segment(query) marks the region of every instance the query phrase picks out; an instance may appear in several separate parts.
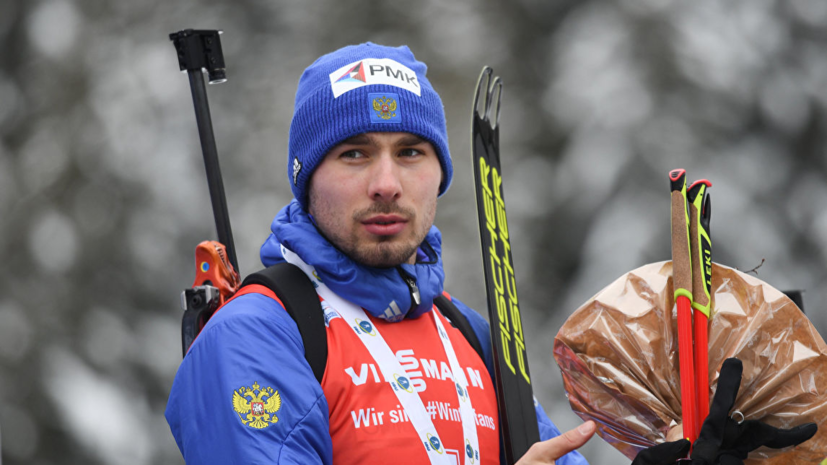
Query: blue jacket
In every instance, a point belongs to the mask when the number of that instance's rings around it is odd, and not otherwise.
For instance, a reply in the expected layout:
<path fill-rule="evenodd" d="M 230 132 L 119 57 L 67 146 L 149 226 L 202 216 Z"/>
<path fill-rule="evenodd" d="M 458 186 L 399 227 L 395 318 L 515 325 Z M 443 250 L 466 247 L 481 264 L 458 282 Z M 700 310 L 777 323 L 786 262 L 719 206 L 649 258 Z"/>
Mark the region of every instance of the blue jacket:
<path fill-rule="evenodd" d="M 179 448 L 188 464 L 332 464 L 327 399 L 304 357 L 303 343 L 296 324 L 277 302 L 259 294 L 248 294 L 237 297 L 215 313 L 193 344 L 178 370 L 167 405 L 166 417 Z M 280 242 L 314 267 L 331 290 L 381 319 L 390 301 L 411 302 L 409 287 L 401 277 L 402 273 L 415 278 L 421 295 L 421 303 L 418 307 L 400 308 L 407 316 L 415 317 L 431 310 L 433 299 L 442 292 L 444 276 L 441 255 L 441 235 L 436 227 L 432 227 L 420 249 L 420 256 L 416 265 L 403 264 L 397 269 L 379 269 L 362 266 L 352 261 L 320 236 L 310 216 L 294 201 L 279 212 L 271 226 L 272 233 L 261 249 L 262 262 L 267 266 L 283 261 L 279 246 Z M 279 384 L 281 404 L 278 414 L 278 424 L 258 430 L 242 425 L 233 408 L 234 392 L 244 388 L 256 389 Z M 490 341 L 488 323 L 477 313 L 453 298 L 459 310 L 466 316 L 480 341 Z M 537 403 L 536 408 L 541 438 L 545 440 L 561 434 Z M 561 465 L 580 465 L 588 462 L 575 451 L 556 461 Z M 482 343 L 486 367 L 493 374 L 493 358 L 489 344 Z"/>

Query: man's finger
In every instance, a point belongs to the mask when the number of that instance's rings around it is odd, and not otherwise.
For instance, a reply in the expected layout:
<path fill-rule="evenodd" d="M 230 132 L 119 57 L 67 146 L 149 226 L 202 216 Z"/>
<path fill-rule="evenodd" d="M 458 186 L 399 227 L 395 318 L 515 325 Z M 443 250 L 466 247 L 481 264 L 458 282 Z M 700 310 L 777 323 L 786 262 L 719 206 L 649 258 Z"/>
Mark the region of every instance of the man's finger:
<path fill-rule="evenodd" d="M 818 427 L 816 423 L 807 423 L 809 424 L 800 425 L 788 430 L 781 430 L 777 439 L 766 444 L 767 446 L 773 448 L 782 448 L 803 443 L 813 437 L 818 432 Z"/>
<path fill-rule="evenodd" d="M 716 391 L 710 411 L 710 417 L 714 414 L 722 418 L 727 418 L 735 402 L 740 385 L 742 376 L 743 368 L 741 361 L 735 358 L 728 358 L 723 364 L 720 373 Z"/>
<path fill-rule="evenodd" d="M 672 464 L 681 458 L 686 457 L 690 450 L 691 443 L 687 439 L 682 439 L 677 441 L 662 443 L 643 450 L 639 452 L 632 463 L 632 465 L 643 465 Z"/>
<path fill-rule="evenodd" d="M 588 421 L 576 428 L 568 431 L 557 437 L 541 442 L 534 444 L 524 457 L 533 459 L 538 462 L 527 462 L 530 463 L 551 463 L 551 460 L 555 460 L 572 451 L 584 445 L 594 434 L 596 430 L 596 424 L 592 421 Z"/>
<path fill-rule="evenodd" d="M 727 444 L 721 454 L 719 463 L 722 465 L 739 464 L 748 457 L 750 452 L 762 446 L 778 449 L 800 444 L 806 441 L 816 434 L 818 428 L 815 423 L 800 425 L 790 429 L 781 429 L 753 420 L 749 420 L 740 425 L 738 435 L 727 440 Z M 722 459 L 728 457 L 728 462 Z"/>
<path fill-rule="evenodd" d="M 726 454 L 719 457 L 718 460 L 717 465 L 743 465 L 743 460 L 736 456 Z"/>
<path fill-rule="evenodd" d="M 807 423 L 809 424 L 800 425 L 790 429 L 780 429 L 774 428 L 768 425 L 762 424 L 762 432 L 761 436 L 767 439 L 760 444 L 772 448 L 779 449 L 794 445 L 797 445 L 812 438 L 816 433 L 819 427 L 814 423 Z"/>
<path fill-rule="evenodd" d="M 692 460 L 703 460 L 709 463 L 713 463 L 722 444 L 730 410 L 734 405 L 741 382 L 743 367 L 741 361 L 735 358 L 728 358 L 724 362 L 721 369 L 716 392 L 711 404 L 709 414 L 704 422 L 692 452 Z"/>

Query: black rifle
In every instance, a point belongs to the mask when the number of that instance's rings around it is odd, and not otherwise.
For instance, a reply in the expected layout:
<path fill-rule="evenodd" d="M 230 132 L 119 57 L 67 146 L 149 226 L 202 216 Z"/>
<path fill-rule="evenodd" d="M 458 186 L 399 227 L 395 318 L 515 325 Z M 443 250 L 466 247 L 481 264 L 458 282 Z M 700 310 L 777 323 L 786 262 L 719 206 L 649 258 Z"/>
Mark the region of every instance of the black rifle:
<path fill-rule="evenodd" d="M 187 29 L 169 35 L 176 49 L 180 70 L 188 73 L 189 79 L 214 216 L 219 242 L 202 242 L 196 250 L 196 279 L 193 287 L 182 292 L 182 306 L 185 311 L 182 321 L 182 343 L 184 355 L 212 313 L 238 288 L 238 265 L 212 125 L 203 74 L 207 72 L 210 84 L 226 82 L 225 65 L 218 30 L 199 30 Z"/>

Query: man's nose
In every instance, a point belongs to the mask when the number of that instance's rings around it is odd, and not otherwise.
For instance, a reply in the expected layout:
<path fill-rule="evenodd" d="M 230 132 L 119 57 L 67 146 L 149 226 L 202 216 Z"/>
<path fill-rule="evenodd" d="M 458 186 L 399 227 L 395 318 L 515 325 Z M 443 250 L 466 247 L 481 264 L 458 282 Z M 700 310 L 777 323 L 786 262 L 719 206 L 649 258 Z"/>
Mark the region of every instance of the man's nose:
<path fill-rule="evenodd" d="M 398 199 L 402 192 L 402 186 L 400 178 L 399 166 L 394 161 L 392 156 L 383 154 L 383 156 L 379 157 L 374 164 L 369 185 L 369 190 L 368 195 L 374 200 L 388 202 Z"/>

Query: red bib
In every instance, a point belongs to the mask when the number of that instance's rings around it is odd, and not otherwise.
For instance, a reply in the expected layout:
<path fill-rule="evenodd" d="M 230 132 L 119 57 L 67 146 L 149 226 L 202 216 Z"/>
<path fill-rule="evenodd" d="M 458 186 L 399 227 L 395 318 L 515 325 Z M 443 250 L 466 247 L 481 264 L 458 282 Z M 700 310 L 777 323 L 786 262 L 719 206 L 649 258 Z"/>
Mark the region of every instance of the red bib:
<path fill-rule="evenodd" d="M 341 318 L 331 318 L 327 327 L 328 357 L 322 387 L 328 402 L 333 453 L 333 461 L 336 465 L 374 463 L 429 463 L 428 456 L 389 383 L 384 381 L 378 365 L 348 324 Z M 453 380 L 449 362 L 431 315 L 427 314 L 417 319 L 405 319 L 394 324 L 368 316 L 385 340 L 410 378 L 412 386 L 418 393 L 438 433 L 446 454 L 454 456 L 458 465 L 464 464 L 465 447 L 457 391 Z M 483 362 L 459 330 L 454 327 L 435 309 L 447 331 L 460 365 L 469 382 L 468 391 L 474 409 L 481 464 L 499 464 L 499 438 L 496 396 L 491 379 Z"/>

